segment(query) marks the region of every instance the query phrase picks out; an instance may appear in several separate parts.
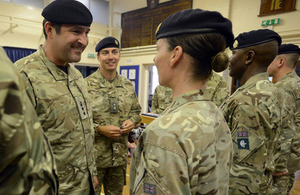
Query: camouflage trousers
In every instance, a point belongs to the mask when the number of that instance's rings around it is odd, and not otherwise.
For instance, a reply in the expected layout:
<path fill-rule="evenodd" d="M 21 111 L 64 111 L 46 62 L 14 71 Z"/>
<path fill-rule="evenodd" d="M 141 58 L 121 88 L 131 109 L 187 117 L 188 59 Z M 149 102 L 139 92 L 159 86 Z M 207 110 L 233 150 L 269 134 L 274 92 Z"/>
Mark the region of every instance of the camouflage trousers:
<path fill-rule="evenodd" d="M 101 168 L 97 167 L 97 176 L 99 183 L 95 190 L 96 194 L 97 195 L 99 195 L 101 192 L 102 184 L 104 188 L 105 195 L 122 195 L 123 190 L 123 186 L 126 185 L 126 168 L 127 164 L 115 167 Z"/>

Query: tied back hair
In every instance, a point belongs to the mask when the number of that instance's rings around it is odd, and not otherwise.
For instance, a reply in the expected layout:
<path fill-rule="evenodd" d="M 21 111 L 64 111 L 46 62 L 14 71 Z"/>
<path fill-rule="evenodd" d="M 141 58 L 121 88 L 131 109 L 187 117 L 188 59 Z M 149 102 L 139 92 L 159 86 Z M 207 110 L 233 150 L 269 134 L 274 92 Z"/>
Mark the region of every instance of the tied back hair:
<path fill-rule="evenodd" d="M 229 64 L 229 58 L 227 54 L 223 51 L 221 52 L 220 52 L 214 56 L 212 58 L 212 69 L 216 72 L 221 72 L 227 69 L 227 68 Z"/>
<path fill-rule="evenodd" d="M 177 46 L 181 46 L 184 52 L 191 56 L 194 59 L 192 63 L 193 75 L 194 79 L 199 80 L 205 80 L 209 78 L 211 74 L 212 70 L 219 72 L 223 71 L 227 68 L 229 63 L 229 59 L 227 55 L 224 51 L 226 48 L 226 41 L 224 37 L 219 33 L 207 33 L 205 34 L 186 34 L 178 35 L 166 38 L 169 45 L 169 50 L 173 50 Z"/>

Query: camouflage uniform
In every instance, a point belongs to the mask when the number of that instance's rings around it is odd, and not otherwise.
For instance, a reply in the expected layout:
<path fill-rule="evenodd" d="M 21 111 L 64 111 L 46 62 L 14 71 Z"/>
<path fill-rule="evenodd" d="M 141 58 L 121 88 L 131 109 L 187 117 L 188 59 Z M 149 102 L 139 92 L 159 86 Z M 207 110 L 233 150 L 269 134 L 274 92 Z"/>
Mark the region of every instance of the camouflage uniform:
<path fill-rule="evenodd" d="M 216 73 L 217 72 L 212 71 L 211 77 L 207 80 L 206 85 L 206 90 L 208 93 L 208 97 L 219 107 L 229 96 L 229 88 L 224 78 Z"/>
<path fill-rule="evenodd" d="M 206 84 L 206 88 L 207 89 L 203 90 L 208 96 L 218 107 L 228 98 L 229 94 L 229 89 L 227 84 L 224 78 L 216 73 L 216 72 L 212 71 L 212 73 L 211 77 L 207 80 Z M 152 100 L 152 105 L 151 112 L 153 113 L 160 114 L 171 104 L 172 100 L 172 89 L 170 88 L 159 85 L 155 90 Z"/>
<path fill-rule="evenodd" d="M 194 90 L 175 98 L 171 105 L 164 112 L 161 116 L 148 125 L 139 139 L 139 143 L 134 151 L 133 157 L 130 168 L 130 194 L 171 194 L 217 194 L 224 195 L 228 194 L 229 170 L 232 163 L 232 140 L 229 129 L 223 116 L 216 106 L 207 97 L 203 96 L 203 90 Z"/>
<path fill-rule="evenodd" d="M 271 171 L 274 141 L 277 135 L 278 127 L 280 124 L 280 108 L 278 107 L 279 95 L 277 89 L 268 79 L 267 73 L 260 73 L 254 76 L 253 76 L 228 99 L 224 103 L 221 108 L 232 134 L 234 151 L 233 164 L 230 174 L 230 179 L 229 194 L 266 194 L 271 183 Z"/>
<path fill-rule="evenodd" d="M 31 103 L 26 94 L 24 86 L 21 79 L 19 79 L 11 61 L 7 57 L 5 52 L 0 46 L 0 171 L 0 194 L 57 194 L 58 190 L 58 180 L 55 171 L 56 168 L 52 152 L 49 144 L 44 134 Z"/>
<path fill-rule="evenodd" d="M 283 97 L 281 105 L 283 105 L 283 119 L 288 120 L 283 128 L 283 132 L 280 138 L 280 144 L 276 146 L 277 152 L 275 158 L 275 172 L 284 172 L 288 168 L 289 174 L 278 178 L 273 176 L 274 181 L 273 186 L 274 194 L 287 194 L 291 188 L 293 184 L 294 180 L 294 174 L 300 167 L 300 103 L 300 79 L 294 70 L 293 72 L 287 74 L 283 77 L 275 84 L 283 93 Z"/>
<path fill-rule="evenodd" d="M 68 70 L 68 75 L 61 70 L 47 58 L 41 46 L 40 46 L 36 52 L 16 62 L 17 67 L 20 69 L 20 75 L 25 79 L 27 93 L 31 99 L 44 131 L 52 147 L 58 170 L 59 184 L 59 194 L 93 194 L 92 170 L 95 175 L 96 173 L 95 161 L 93 155 L 94 133 L 92 123 L 92 114 L 90 104 L 88 101 L 88 96 L 86 84 L 79 71 L 74 66 L 67 64 Z"/>
<path fill-rule="evenodd" d="M 104 78 L 98 68 L 98 70 L 86 78 L 88 89 L 92 102 L 94 127 L 96 131 L 97 126 L 104 126 L 108 125 L 121 126 L 123 122 L 129 119 L 136 125 L 141 120 L 140 115 L 141 109 L 133 86 L 131 82 L 117 73 L 113 81 L 111 82 Z M 122 190 L 125 182 L 125 179 L 128 149 L 127 145 L 128 143 L 128 134 L 124 134 L 117 138 L 109 138 L 96 132 L 95 140 L 95 154 L 98 173 L 99 187 L 102 184 L 105 171 L 109 171 L 116 175 L 118 183 L 115 180 L 110 183 L 108 188 L 116 190 L 115 192 L 105 192 L 115 194 Z M 115 114 L 110 111 L 111 106 L 111 101 L 114 100 L 118 105 L 118 110 Z"/>
<path fill-rule="evenodd" d="M 151 112 L 156 114 L 160 114 L 170 105 L 172 101 L 172 97 L 173 93 L 171 88 L 159 85 L 158 85 L 155 90 L 153 95 L 151 108 Z"/>

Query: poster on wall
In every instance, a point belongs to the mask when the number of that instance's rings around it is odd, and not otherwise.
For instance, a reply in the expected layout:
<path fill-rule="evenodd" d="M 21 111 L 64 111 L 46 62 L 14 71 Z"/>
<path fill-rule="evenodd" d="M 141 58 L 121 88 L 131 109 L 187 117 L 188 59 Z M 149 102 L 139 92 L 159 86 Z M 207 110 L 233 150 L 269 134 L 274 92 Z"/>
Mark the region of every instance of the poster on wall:
<path fill-rule="evenodd" d="M 139 65 L 125 66 L 120 65 L 120 74 L 124 77 L 129 79 L 132 83 L 135 89 L 135 91 L 138 97 L 139 81 Z"/>
<path fill-rule="evenodd" d="M 128 78 L 127 76 L 128 72 L 127 74 L 128 70 L 126 69 L 122 69 L 121 71 L 121 75 L 126 78 Z"/>
<path fill-rule="evenodd" d="M 130 80 L 134 80 L 136 77 L 136 70 L 134 69 L 130 69 L 129 72 L 129 78 Z"/>

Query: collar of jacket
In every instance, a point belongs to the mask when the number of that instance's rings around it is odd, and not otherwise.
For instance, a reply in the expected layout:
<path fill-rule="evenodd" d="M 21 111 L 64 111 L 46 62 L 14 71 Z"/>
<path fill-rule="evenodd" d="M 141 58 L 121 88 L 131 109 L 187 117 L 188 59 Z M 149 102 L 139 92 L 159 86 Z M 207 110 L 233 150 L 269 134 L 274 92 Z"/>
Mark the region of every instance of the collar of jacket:
<path fill-rule="evenodd" d="M 258 81 L 262 80 L 266 80 L 269 81 L 269 77 L 267 72 L 262 72 L 264 73 L 259 73 L 253 76 L 249 79 L 246 82 L 246 83 L 237 89 L 232 96 L 240 91 L 244 90 L 244 89 L 249 87 L 250 86 L 255 85 Z"/>
<path fill-rule="evenodd" d="M 68 74 L 67 74 L 57 67 L 57 65 L 52 62 L 46 55 L 41 45 L 38 49 L 37 52 L 43 62 L 43 63 L 47 68 L 49 71 L 57 81 L 65 80 L 69 79 L 69 81 L 76 80 L 80 78 L 80 74 L 78 74 L 78 70 L 72 65 L 69 64 L 69 63 L 65 66 L 68 66 Z"/>
<path fill-rule="evenodd" d="M 96 74 L 98 75 L 96 75 L 99 79 L 100 87 L 105 87 L 109 86 L 110 83 L 101 73 L 99 68 L 96 72 L 97 72 Z M 121 78 L 120 78 L 121 76 L 117 73 L 119 72 L 116 72 L 116 76 L 111 84 L 117 87 L 122 87 Z"/>

